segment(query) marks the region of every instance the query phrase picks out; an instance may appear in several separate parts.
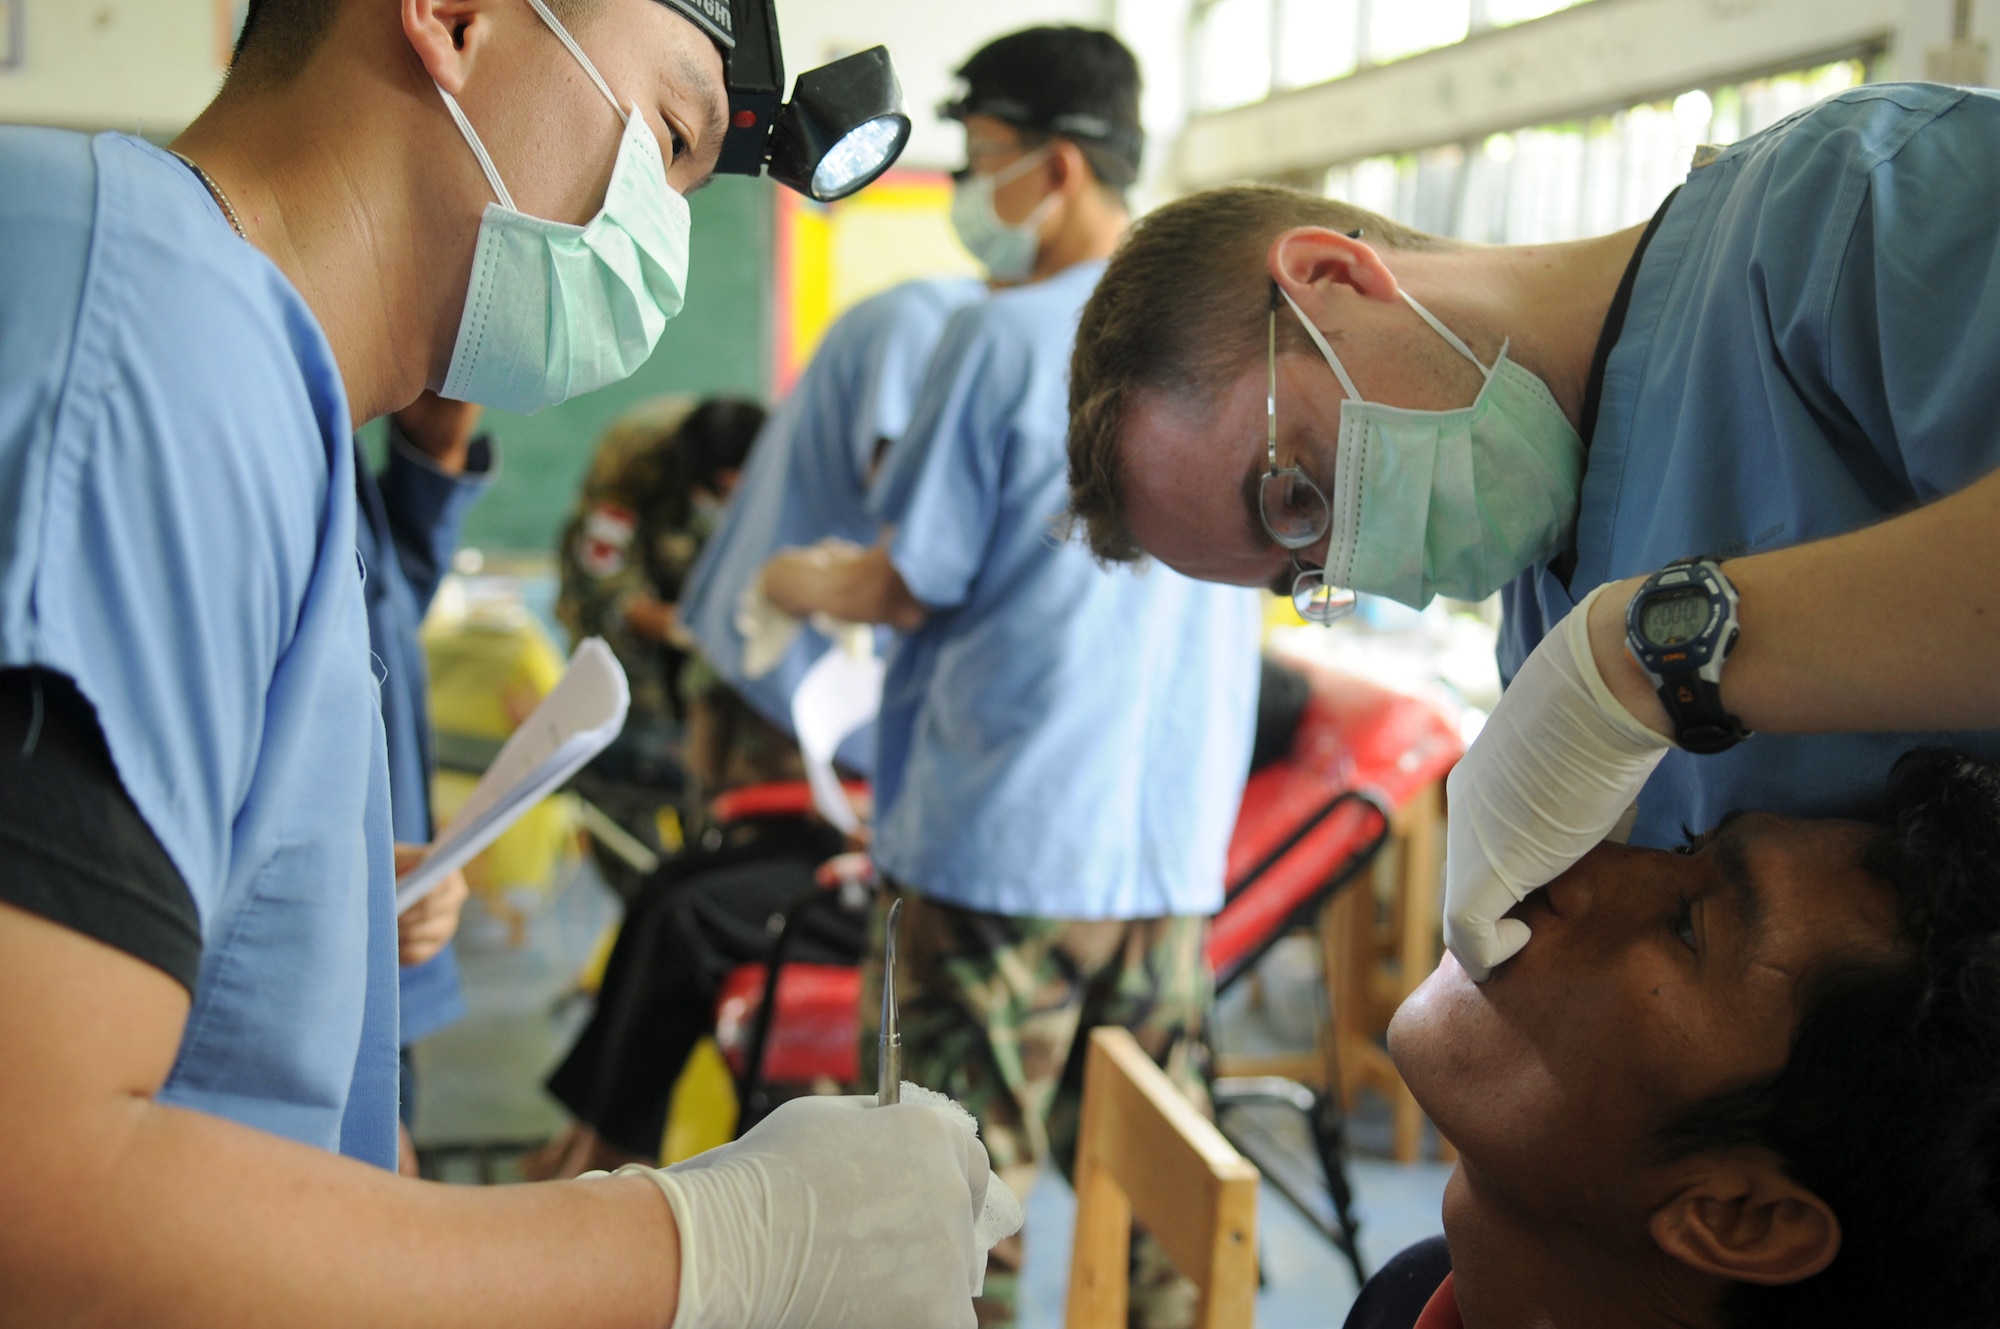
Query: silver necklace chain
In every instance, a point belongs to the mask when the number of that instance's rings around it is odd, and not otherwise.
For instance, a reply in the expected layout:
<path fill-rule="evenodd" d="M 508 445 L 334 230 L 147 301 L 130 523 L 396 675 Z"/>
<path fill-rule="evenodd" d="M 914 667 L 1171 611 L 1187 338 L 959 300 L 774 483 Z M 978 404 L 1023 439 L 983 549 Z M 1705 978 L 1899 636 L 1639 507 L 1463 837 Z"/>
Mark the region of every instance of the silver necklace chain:
<path fill-rule="evenodd" d="M 169 149 L 181 161 L 191 169 L 219 204 L 231 226 L 239 236 L 247 241 L 247 234 L 233 206 L 225 193 L 203 167 L 185 154 Z"/>

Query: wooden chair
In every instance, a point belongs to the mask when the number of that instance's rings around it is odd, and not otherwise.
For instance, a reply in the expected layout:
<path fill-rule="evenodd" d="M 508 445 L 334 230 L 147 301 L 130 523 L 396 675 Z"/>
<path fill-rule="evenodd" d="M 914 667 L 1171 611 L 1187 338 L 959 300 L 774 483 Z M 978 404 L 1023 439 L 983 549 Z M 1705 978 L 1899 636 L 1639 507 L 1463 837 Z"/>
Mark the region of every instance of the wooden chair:
<path fill-rule="evenodd" d="M 1249 1329 L 1253 1322 L 1258 1279 L 1255 1232 L 1259 1173 L 1183 1095 L 1123 1028 L 1106 1027 L 1091 1031 L 1075 1177 L 1078 1200 L 1066 1316 L 1067 1329 L 1126 1329 L 1128 1305 L 1129 1240 L 1135 1218 L 1157 1239 L 1176 1267 L 1200 1288 L 1197 1329 Z"/>
<path fill-rule="evenodd" d="M 1359 1092 L 1376 1092 L 1391 1106 L 1393 1126 L 1392 1158 L 1401 1163 L 1417 1162 L 1423 1155 L 1423 1115 L 1380 1042 L 1394 1011 L 1434 968 L 1441 953 L 1442 863 L 1445 821 L 1442 777 L 1416 788 L 1392 816 L 1388 841 L 1368 879 L 1355 883 L 1325 903 L 1316 926 L 1331 1018 L 1322 1028 L 1317 1050 L 1269 1056 L 1222 1058 L 1216 1072 L 1222 1077 L 1285 1077 L 1340 1096 L 1350 1111 Z M 1448 1162 L 1456 1156 L 1448 1142 L 1439 1141 L 1438 1158 Z"/>
<path fill-rule="evenodd" d="M 1320 928 L 1323 962 L 1328 977 L 1334 1064 L 1341 1069 L 1343 1095 L 1350 1110 L 1357 1093 L 1372 1089 L 1390 1103 L 1393 1123 L 1392 1157 L 1407 1164 L 1422 1158 L 1424 1116 L 1380 1042 L 1395 1011 L 1435 968 L 1442 951 L 1442 866 L 1445 826 L 1442 779 L 1425 786 L 1396 812 L 1387 851 L 1376 862 L 1378 890 L 1363 882 L 1330 902 Z M 1457 1156 L 1448 1142 L 1439 1140 L 1439 1159 L 1449 1162 Z"/>

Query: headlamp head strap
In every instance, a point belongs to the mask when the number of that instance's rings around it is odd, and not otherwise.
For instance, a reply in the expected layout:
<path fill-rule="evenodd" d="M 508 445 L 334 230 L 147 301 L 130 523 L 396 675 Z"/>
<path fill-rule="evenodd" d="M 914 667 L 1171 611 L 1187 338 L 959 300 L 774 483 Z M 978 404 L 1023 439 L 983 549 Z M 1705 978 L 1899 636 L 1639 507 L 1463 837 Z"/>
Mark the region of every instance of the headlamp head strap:
<path fill-rule="evenodd" d="M 1143 152 L 1144 132 L 1136 127 L 1116 124 L 1103 116 L 1083 111 L 1041 111 L 1022 100 L 1004 95 L 960 95 L 939 105 L 938 112 L 941 118 L 962 122 L 970 115 L 986 115 L 1021 129 L 1045 133 L 1101 146 L 1136 166 Z"/>
<path fill-rule="evenodd" d="M 683 15 L 706 33 L 726 52 L 732 50 L 736 43 L 736 24 L 731 0 L 658 0 L 658 2 Z"/>

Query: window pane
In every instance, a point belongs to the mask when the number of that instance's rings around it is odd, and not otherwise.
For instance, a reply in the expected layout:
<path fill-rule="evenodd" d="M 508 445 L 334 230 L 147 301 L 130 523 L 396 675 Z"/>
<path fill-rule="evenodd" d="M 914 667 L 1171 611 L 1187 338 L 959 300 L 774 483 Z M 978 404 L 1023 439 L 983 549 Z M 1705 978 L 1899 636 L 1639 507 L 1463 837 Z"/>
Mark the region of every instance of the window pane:
<path fill-rule="evenodd" d="M 1813 69 L 1746 83 L 1740 86 L 1741 110 L 1740 134 L 1744 136 L 1755 133 L 1824 98 L 1858 85 L 1865 80 L 1865 69 L 1861 61 L 1849 60 Z"/>
<path fill-rule="evenodd" d="M 1279 14 L 1276 84 L 1289 89 L 1323 82 L 1351 72 L 1359 62 L 1360 0 L 1278 0 Z"/>
<path fill-rule="evenodd" d="M 1369 28 L 1365 50 L 1365 57 L 1372 63 L 1384 63 L 1426 50 L 1463 40 L 1469 32 L 1471 0 L 1378 0 L 1369 6 Z"/>
<path fill-rule="evenodd" d="M 1219 110 L 1259 101 L 1271 92 L 1271 0 L 1215 0 L 1199 18 L 1195 37 L 1197 105 L 1200 110 Z"/>
<path fill-rule="evenodd" d="M 1470 147 L 1450 145 L 1360 161 L 1327 172 L 1326 192 L 1416 228 L 1483 243 L 1549 243 L 1610 233 L 1650 219 L 1666 195 L 1686 178 L 1695 148 L 1706 143 L 1727 144 L 1866 79 L 1861 61 L 1846 61 L 1733 86 L 1690 90 L 1677 97 L 1578 122 L 1540 126 L 1494 135 Z"/>
<path fill-rule="evenodd" d="M 1401 220 L 1397 213 L 1398 167 L 1395 157 L 1383 156 L 1361 160 L 1328 173 L 1326 192 L 1329 196 L 1393 219 Z"/>

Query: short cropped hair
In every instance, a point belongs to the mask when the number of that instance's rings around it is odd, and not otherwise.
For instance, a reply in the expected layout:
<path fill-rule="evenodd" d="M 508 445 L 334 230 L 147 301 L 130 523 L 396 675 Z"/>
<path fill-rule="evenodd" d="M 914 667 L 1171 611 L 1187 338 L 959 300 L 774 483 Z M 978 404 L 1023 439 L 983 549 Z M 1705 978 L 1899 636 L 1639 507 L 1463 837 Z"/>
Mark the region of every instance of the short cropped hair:
<path fill-rule="evenodd" d="M 960 119 L 974 112 L 993 115 L 1020 130 L 1024 146 L 1035 148 L 1057 136 L 1076 144 L 1099 184 L 1121 199 L 1138 176 L 1145 141 L 1140 118 L 1141 73 L 1135 56 L 1113 33 L 1095 28 L 1060 25 L 1032 27 L 997 38 L 973 54 L 954 74 L 965 83 L 964 95 L 944 108 L 947 115 Z"/>
<path fill-rule="evenodd" d="M 247 81 L 266 86 L 288 83 L 306 66 L 332 28 L 335 17 L 345 0 L 250 0 L 232 57 L 230 78 L 235 84 Z M 550 9 L 565 26 L 573 26 L 599 5 L 602 0 L 546 0 Z"/>
<path fill-rule="evenodd" d="M 1771 1077 L 1720 1093 L 1677 1116 L 1658 1136 L 1666 1159 L 1742 1147 L 1765 1148 L 1837 1213 L 1842 1229 L 1841 1249 L 1826 1271 L 1783 1287 L 1737 1284 L 1726 1297 L 1724 1322 L 1734 1329 L 1773 1329 L 1777 1326 L 1959 1329 L 2000 1324 L 2000 767 L 1960 753 L 1919 748 L 1895 764 L 1877 835 L 1865 851 L 1864 866 L 1896 888 L 1903 946 L 1898 958 L 1886 963 L 1832 962 L 1800 983 L 1801 1015 L 1785 1067 Z"/>
<path fill-rule="evenodd" d="M 1123 240 L 1082 313 L 1071 362 L 1069 443 L 1072 527 L 1080 526 L 1093 553 L 1103 562 L 1132 562 L 1143 556 L 1123 517 L 1121 440 L 1138 393 L 1160 389 L 1184 400 L 1212 398 L 1247 365 L 1264 357 L 1272 290 L 1264 259 L 1271 241 L 1288 229 L 1309 225 L 1362 235 L 1371 246 L 1393 250 L 1442 249 L 1457 243 L 1409 228 L 1353 205 L 1292 189 L 1269 186 L 1234 186 L 1205 191 L 1166 205 L 1140 220 Z M 1279 321 L 1280 349 L 1306 348 L 1303 329 L 1289 319 Z"/>

